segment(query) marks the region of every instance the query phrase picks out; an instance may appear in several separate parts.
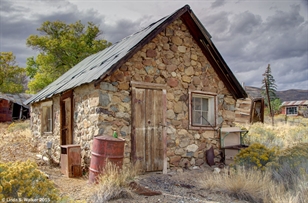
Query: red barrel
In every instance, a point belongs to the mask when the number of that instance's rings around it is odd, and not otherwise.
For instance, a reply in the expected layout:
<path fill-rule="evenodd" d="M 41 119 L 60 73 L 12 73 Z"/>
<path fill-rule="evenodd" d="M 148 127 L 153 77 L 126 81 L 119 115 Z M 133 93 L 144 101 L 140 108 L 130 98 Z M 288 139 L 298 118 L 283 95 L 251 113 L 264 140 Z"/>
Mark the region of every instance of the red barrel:
<path fill-rule="evenodd" d="M 103 170 L 106 164 L 106 160 L 108 159 L 108 161 L 117 166 L 121 169 L 123 164 L 124 150 L 124 148 L 125 140 L 108 136 L 99 136 L 94 138 L 92 147 L 91 158 L 90 166 L 89 171 L 89 181 L 92 183 L 97 181 L 97 177 L 98 175 L 103 173 Z"/>

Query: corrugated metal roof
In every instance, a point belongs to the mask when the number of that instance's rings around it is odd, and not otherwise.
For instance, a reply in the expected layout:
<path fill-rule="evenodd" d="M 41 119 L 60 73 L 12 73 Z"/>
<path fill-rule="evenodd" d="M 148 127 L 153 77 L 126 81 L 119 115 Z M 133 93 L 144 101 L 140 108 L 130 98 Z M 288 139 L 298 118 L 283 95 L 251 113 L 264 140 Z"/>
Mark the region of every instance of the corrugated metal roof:
<path fill-rule="evenodd" d="M 281 104 L 281 106 L 297 106 L 308 105 L 308 100 L 302 100 L 300 101 L 286 101 Z"/>
<path fill-rule="evenodd" d="M 167 16 L 154 23 L 140 31 L 133 34 L 127 37 L 107 48 L 99 52 L 88 57 L 69 70 L 52 83 L 45 88 L 30 99 L 26 101 L 26 104 L 46 99 L 51 97 L 54 95 L 87 83 L 90 83 L 98 79 L 102 76 L 115 64 L 127 54 L 144 38 L 156 28 L 170 16 Z"/>
<path fill-rule="evenodd" d="M 20 105 L 26 108 L 29 108 L 29 106 L 24 104 L 24 102 L 28 99 L 34 95 L 21 93 L 17 94 L 9 94 L 1 93 L 0 91 L 0 99 L 2 99 L 7 100 Z"/>

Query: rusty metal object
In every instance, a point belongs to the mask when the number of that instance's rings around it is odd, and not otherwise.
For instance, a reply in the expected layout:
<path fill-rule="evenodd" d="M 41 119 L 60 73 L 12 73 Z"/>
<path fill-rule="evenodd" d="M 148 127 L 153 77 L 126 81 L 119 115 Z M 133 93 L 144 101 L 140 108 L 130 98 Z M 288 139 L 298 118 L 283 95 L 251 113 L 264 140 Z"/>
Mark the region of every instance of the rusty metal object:
<path fill-rule="evenodd" d="M 107 160 L 121 169 L 123 164 L 124 150 L 124 148 L 125 140 L 108 136 L 97 136 L 99 137 L 94 137 L 92 148 L 91 157 L 91 161 L 89 171 L 89 183 L 93 183 L 97 182 L 97 178 L 99 174 L 103 174 L 103 170 L 107 162 Z"/>
<path fill-rule="evenodd" d="M 11 105 L 9 101 L 0 99 L 0 122 L 3 122 L 12 121 L 12 116 Z"/>
<path fill-rule="evenodd" d="M 206 150 L 206 160 L 209 166 L 211 166 L 215 165 L 214 158 L 215 157 L 214 152 L 213 146 L 212 145 L 210 149 Z"/>
<path fill-rule="evenodd" d="M 159 191 L 154 191 L 148 188 L 144 187 L 140 185 L 134 181 L 133 181 L 129 183 L 129 185 L 133 192 L 134 192 L 139 195 L 147 196 L 151 196 L 160 195 L 163 193 Z"/>
<path fill-rule="evenodd" d="M 65 175 L 71 178 L 72 177 L 78 177 L 82 176 L 81 167 L 81 152 L 80 145 L 62 145 L 61 148 L 61 172 Z"/>

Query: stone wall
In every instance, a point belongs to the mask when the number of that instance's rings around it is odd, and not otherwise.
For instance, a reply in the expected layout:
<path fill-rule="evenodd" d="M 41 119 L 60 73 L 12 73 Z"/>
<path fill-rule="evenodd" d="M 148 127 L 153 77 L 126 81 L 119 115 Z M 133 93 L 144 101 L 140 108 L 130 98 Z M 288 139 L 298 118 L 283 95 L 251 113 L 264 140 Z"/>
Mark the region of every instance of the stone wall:
<path fill-rule="evenodd" d="M 61 150 L 60 152 L 60 97 L 58 96 L 54 96 L 53 98 L 42 102 L 31 104 L 30 111 L 31 129 L 34 139 L 33 141 L 36 146 L 37 144 L 39 150 L 41 154 L 43 154 L 47 152 L 47 142 L 52 142 L 52 146 L 51 155 L 53 159 L 55 162 L 59 162 Z M 51 133 L 44 133 L 41 128 L 42 126 L 41 118 L 42 116 L 42 104 L 47 101 L 52 101 L 53 113 L 52 111 L 54 120 L 52 126 L 53 124 L 53 132 Z"/>
<path fill-rule="evenodd" d="M 202 52 L 181 20 L 176 20 L 150 42 L 146 45 L 111 75 L 107 77 L 97 86 L 93 84 L 83 85 L 74 89 L 74 143 L 82 145 L 82 165 L 90 166 L 90 155 L 93 137 L 97 135 L 112 135 L 113 130 L 119 132 L 119 137 L 125 138 L 126 142 L 125 147 L 124 164 L 130 163 L 131 143 L 131 90 L 130 81 L 136 81 L 163 84 L 167 84 L 167 110 L 166 114 L 167 124 L 167 144 L 168 168 L 175 169 L 185 167 L 199 166 L 205 162 L 205 151 L 209 146 L 214 145 L 216 156 L 219 152 L 219 134 L 217 130 L 210 129 L 206 130 L 189 130 L 189 114 L 188 89 L 214 93 L 217 94 L 217 123 L 221 126 L 232 126 L 235 118 L 235 101 Z M 36 138 L 40 138 L 40 104 L 34 104 L 31 108 L 32 129 Z M 53 135 L 54 143 L 59 145 L 59 99 L 55 96 L 54 103 L 54 110 L 55 122 Z M 55 146 L 54 150 L 55 160 L 59 157 L 59 147 Z M 52 137 L 43 135 L 44 140 Z"/>

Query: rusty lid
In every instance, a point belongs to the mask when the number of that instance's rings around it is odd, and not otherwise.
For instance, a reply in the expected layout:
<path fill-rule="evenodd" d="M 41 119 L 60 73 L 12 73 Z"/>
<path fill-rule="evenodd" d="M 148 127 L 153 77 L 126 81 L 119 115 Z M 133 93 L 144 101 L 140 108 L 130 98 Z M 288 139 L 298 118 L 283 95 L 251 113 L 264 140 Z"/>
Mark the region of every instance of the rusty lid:
<path fill-rule="evenodd" d="M 102 140 L 117 141 L 121 141 L 119 142 L 126 141 L 124 139 L 120 138 L 115 138 L 111 136 L 104 135 L 102 136 L 96 136 L 93 138 Z"/>

